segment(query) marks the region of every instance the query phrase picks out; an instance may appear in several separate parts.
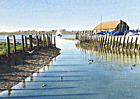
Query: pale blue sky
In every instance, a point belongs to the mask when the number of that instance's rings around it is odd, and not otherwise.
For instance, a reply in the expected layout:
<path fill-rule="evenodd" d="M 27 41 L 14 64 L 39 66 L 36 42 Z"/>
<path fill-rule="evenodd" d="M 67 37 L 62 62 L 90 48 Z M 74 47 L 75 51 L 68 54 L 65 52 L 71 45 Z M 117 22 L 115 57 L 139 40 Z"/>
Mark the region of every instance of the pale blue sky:
<path fill-rule="evenodd" d="M 26 30 L 31 29 L 40 30 L 48 30 L 60 28 L 64 28 L 67 30 L 80 30 L 93 29 L 101 20 L 101 14 L 102 16 L 102 21 L 106 21 L 122 19 L 129 24 L 130 28 L 140 28 L 140 0 L 90 0 L 0 0 L 0 31 L 7 31 Z"/>

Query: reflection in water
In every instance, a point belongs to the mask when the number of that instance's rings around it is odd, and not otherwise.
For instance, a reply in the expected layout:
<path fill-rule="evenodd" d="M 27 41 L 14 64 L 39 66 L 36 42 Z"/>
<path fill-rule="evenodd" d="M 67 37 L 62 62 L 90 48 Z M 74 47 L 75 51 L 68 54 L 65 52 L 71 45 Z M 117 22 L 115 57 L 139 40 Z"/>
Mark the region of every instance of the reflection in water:
<path fill-rule="evenodd" d="M 74 45 L 79 49 L 83 51 L 84 51 L 85 55 L 86 54 L 88 50 L 90 53 L 91 57 L 94 57 L 91 55 L 96 55 L 94 56 L 98 59 L 101 59 L 106 61 L 109 62 L 120 63 L 125 64 L 129 64 L 127 63 L 131 64 L 133 63 L 134 64 L 140 64 L 140 62 L 136 59 L 139 59 L 140 57 L 140 52 L 138 51 L 130 50 L 122 49 L 124 50 L 120 49 L 116 48 L 117 49 L 107 48 L 101 47 L 93 45 L 93 44 L 86 43 L 83 43 L 79 44 Z M 99 62 L 101 62 L 100 60 Z"/>
<path fill-rule="evenodd" d="M 25 78 L 23 78 L 23 80 L 22 87 L 25 88 L 26 88 Z"/>
<path fill-rule="evenodd" d="M 33 73 L 30 77 L 30 81 L 33 81 Z"/>
<path fill-rule="evenodd" d="M 7 93 L 7 97 L 10 97 L 12 89 L 10 88 Z"/>
<path fill-rule="evenodd" d="M 59 54 L 60 49 L 56 48 L 48 48 L 46 49 L 40 49 L 39 51 L 33 52 L 35 53 L 31 55 L 25 54 L 23 58 L 23 55 L 20 53 L 16 53 L 16 55 L 11 55 L 9 60 L 4 60 L 7 58 L 2 58 L 4 57 L 0 56 L 1 61 L 0 59 L 0 92 L 5 91 L 3 90 L 9 89 L 8 94 L 7 92 L 8 96 L 6 97 L 10 97 L 11 90 L 10 88 L 15 85 L 19 83 L 19 82 L 23 82 L 22 85 L 23 88 L 26 88 L 26 79 L 29 75 L 31 77 L 30 80 L 31 81 L 33 81 L 33 73 L 37 72 L 37 76 L 39 76 L 39 70 L 43 67 L 45 73 L 45 66 L 48 66 L 49 69 L 49 65 L 53 58 L 59 55 L 60 53 Z"/>

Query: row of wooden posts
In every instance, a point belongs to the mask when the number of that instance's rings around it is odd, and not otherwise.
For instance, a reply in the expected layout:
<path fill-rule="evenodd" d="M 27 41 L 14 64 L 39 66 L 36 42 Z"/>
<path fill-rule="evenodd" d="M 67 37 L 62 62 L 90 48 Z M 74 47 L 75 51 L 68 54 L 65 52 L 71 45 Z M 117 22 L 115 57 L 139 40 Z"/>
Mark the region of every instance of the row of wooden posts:
<path fill-rule="evenodd" d="M 77 39 L 83 42 L 90 42 L 96 45 L 102 46 L 105 47 L 103 46 L 115 48 L 130 49 L 137 50 L 135 49 L 139 50 L 138 38 L 138 34 L 137 36 L 128 36 L 124 35 L 120 36 L 106 35 L 76 35 L 76 39 Z"/>
<path fill-rule="evenodd" d="M 30 34 L 28 39 L 26 35 L 24 39 L 24 37 L 25 36 L 21 35 L 21 40 L 22 48 L 22 52 L 24 55 L 25 49 L 26 48 L 29 50 L 33 50 L 33 45 L 32 44 L 33 42 L 36 43 L 37 47 L 36 45 L 37 49 L 40 49 L 40 43 L 42 46 L 41 47 L 49 46 L 53 46 L 56 47 L 56 43 L 55 38 L 54 36 L 54 44 L 52 44 L 52 34 L 39 34 L 39 36 L 36 34 L 35 38 L 31 37 L 33 36 L 31 35 Z M 10 41 L 8 35 L 6 39 L 7 47 L 7 55 L 9 58 L 10 54 Z M 13 41 L 14 53 L 16 53 L 17 52 L 16 43 L 15 35 L 13 35 Z M 28 49 L 27 44 L 27 40 L 29 40 L 29 45 L 30 45 Z M 25 47 L 24 46 L 25 43 Z"/>

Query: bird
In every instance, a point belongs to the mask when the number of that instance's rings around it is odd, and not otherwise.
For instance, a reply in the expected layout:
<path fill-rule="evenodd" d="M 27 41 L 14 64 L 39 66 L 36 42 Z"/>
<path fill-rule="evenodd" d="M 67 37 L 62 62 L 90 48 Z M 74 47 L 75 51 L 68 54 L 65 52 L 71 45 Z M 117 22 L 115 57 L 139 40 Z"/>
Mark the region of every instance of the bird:
<path fill-rule="evenodd" d="M 48 86 L 46 84 L 42 84 L 42 87 Z"/>
<path fill-rule="evenodd" d="M 135 67 L 135 64 L 134 64 L 131 66 Z"/>
<path fill-rule="evenodd" d="M 36 50 L 31 50 L 33 51 L 25 51 L 28 52 L 30 54 L 34 54 L 32 53 Z"/>
<path fill-rule="evenodd" d="M 93 60 L 88 59 L 88 61 L 92 61 L 93 63 Z"/>
<path fill-rule="evenodd" d="M 91 62 L 88 63 L 91 64 Z"/>
<path fill-rule="evenodd" d="M 132 70 L 134 68 L 131 67 L 130 69 Z"/>
<path fill-rule="evenodd" d="M 61 80 L 63 80 L 63 77 L 61 75 Z"/>

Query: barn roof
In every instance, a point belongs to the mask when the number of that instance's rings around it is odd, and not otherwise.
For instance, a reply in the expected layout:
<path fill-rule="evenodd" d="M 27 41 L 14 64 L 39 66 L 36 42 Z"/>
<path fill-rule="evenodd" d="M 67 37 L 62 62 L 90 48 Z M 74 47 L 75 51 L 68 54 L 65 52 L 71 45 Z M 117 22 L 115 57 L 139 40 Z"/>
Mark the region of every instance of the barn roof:
<path fill-rule="evenodd" d="M 124 22 L 121 20 L 116 20 L 112 21 L 108 21 L 99 23 L 94 29 L 94 30 L 103 29 L 115 29 L 120 22 Z"/>

